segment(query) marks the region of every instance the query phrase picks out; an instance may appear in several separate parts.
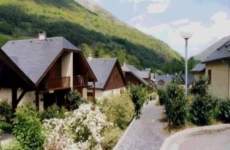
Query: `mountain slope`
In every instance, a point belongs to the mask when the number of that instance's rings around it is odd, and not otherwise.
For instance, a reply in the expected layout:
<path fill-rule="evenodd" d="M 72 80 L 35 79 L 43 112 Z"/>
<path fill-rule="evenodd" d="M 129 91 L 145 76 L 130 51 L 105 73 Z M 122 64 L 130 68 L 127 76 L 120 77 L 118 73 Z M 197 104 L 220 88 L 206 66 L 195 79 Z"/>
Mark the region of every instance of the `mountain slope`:
<path fill-rule="evenodd" d="M 117 57 L 121 63 L 125 62 L 134 64 L 140 67 L 150 67 L 154 69 L 160 69 L 168 72 L 172 72 L 180 69 L 181 63 L 181 57 L 166 44 L 161 41 L 146 35 L 137 30 L 126 25 L 117 20 L 105 11 L 97 6 L 96 9 L 91 9 L 91 5 L 87 8 L 85 7 L 91 3 L 78 3 L 80 0 L 4 0 L 0 0 L 0 44 L 1 44 L 10 39 L 35 37 L 39 31 L 46 31 L 49 36 L 63 36 L 75 44 L 83 49 L 86 55 L 93 55 L 97 57 Z"/>

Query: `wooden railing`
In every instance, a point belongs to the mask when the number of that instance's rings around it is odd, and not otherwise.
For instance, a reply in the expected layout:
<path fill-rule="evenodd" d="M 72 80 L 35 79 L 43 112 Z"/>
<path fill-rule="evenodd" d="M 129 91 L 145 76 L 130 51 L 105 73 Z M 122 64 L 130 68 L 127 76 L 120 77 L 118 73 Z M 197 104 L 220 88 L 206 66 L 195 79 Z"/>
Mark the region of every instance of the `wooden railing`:
<path fill-rule="evenodd" d="M 74 76 L 73 81 L 74 88 L 82 88 L 87 86 L 87 83 L 86 85 L 84 78 L 80 75 L 76 75 L 78 76 Z"/>
<path fill-rule="evenodd" d="M 70 87 L 70 77 L 63 77 L 61 78 L 49 80 L 47 84 L 47 88 L 50 90 L 65 89 L 71 88 Z"/>

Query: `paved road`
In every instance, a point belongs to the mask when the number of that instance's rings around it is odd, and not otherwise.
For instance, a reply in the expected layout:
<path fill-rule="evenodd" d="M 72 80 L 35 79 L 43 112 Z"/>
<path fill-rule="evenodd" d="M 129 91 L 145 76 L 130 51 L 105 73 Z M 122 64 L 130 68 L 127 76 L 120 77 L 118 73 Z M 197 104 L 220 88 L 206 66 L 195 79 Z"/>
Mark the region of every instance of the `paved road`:
<path fill-rule="evenodd" d="M 150 103 L 145 106 L 144 105 L 143 112 L 140 119 L 133 121 L 124 134 L 114 149 L 115 150 L 159 150 L 163 142 L 168 135 L 163 129 L 166 125 L 166 124 L 161 122 L 163 110 L 162 107 L 155 105 L 154 102 L 150 102 Z"/>

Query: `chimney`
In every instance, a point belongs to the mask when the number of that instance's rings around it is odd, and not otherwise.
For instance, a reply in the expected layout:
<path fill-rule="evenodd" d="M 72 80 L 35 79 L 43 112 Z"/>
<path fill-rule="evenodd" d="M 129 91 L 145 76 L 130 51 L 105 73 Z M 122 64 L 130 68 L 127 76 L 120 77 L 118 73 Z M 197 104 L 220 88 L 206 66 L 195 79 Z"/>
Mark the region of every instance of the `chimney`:
<path fill-rule="evenodd" d="M 45 40 L 46 38 L 46 32 L 40 32 L 38 35 L 38 39 L 41 40 Z"/>

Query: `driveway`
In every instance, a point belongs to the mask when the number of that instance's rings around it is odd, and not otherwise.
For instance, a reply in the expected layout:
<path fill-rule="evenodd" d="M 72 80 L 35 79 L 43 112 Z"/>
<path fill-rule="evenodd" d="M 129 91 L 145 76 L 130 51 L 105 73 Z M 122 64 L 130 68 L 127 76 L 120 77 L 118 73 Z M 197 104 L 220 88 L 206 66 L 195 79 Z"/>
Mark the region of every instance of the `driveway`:
<path fill-rule="evenodd" d="M 154 101 L 151 101 L 143 107 L 143 111 L 141 116 L 140 119 L 134 120 L 127 129 L 114 149 L 115 150 L 159 150 L 161 146 L 164 141 L 169 135 L 164 130 L 165 125 L 167 124 L 161 121 L 162 119 L 163 109 L 161 106 L 157 106 Z"/>

